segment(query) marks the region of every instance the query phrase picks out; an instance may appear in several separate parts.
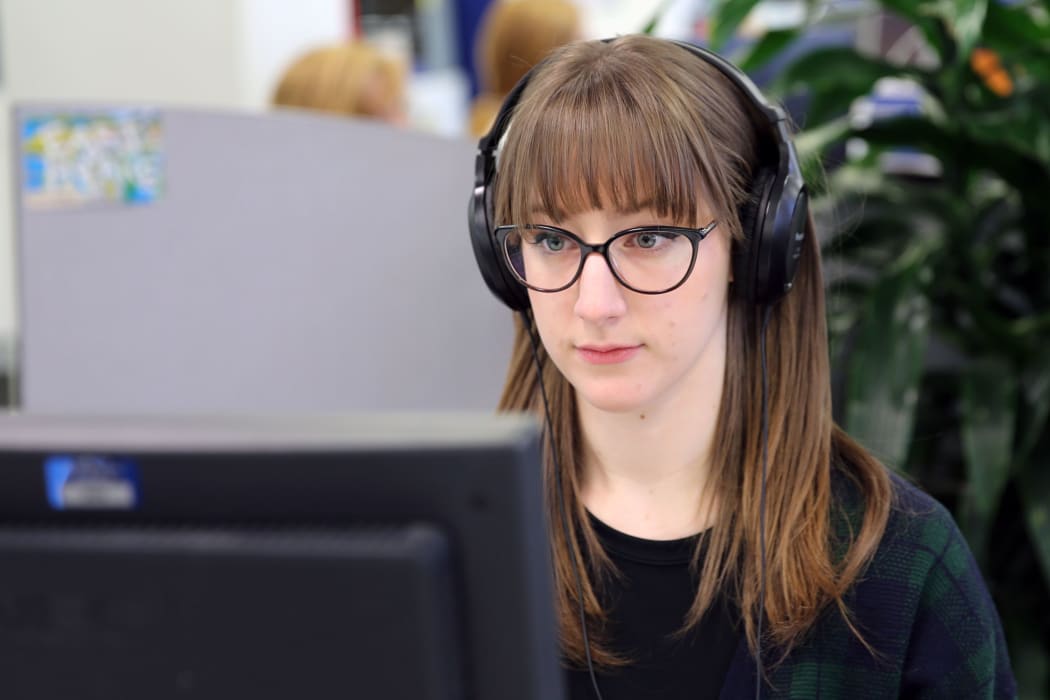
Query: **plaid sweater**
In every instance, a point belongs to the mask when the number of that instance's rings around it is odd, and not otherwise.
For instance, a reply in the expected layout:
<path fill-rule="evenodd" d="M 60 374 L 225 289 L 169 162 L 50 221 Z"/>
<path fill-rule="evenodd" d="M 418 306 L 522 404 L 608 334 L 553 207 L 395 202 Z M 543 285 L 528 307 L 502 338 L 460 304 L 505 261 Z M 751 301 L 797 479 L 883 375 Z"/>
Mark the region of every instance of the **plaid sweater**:
<path fill-rule="evenodd" d="M 1017 693 L 999 618 L 971 553 L 949 513 L 933 499 L 896 475 L 892 476 L 896 498 L 883 539 L 868 570 L 852 590 L 848 605 L 865 639 L 880 653 L 875 659 L 853 635 L 835 608 L 828 609 L 806 640 L 769 674 L 769 683 L 762 688 L 764 698 L 846 698 L 856 700 L 895 698 L 1015 698 Z M 726 674 L 720 697 L 724 700 L 753 697 L 757 667 L 742 640 Z M 845 478 L 835 479 L 835 490 L 846 503 L 856 505 L 858 496 Z M 779 658 L 774 651 L 763 657 Z"/>

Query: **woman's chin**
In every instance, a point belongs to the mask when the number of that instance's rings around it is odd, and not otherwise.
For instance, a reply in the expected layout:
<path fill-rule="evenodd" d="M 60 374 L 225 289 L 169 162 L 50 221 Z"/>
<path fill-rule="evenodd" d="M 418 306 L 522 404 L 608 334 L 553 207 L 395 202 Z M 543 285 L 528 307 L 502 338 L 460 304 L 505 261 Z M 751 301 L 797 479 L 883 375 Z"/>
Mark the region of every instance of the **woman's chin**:
<path fill-rule="evenodd" d="M 611 413 L 624 413 L 638 411 L 646 404 L 641 387 L 634 385 L 625 385 L 618 383 L 604 383 L 600 386 L 576 386 L 577 399 L 600 411 Z"/>

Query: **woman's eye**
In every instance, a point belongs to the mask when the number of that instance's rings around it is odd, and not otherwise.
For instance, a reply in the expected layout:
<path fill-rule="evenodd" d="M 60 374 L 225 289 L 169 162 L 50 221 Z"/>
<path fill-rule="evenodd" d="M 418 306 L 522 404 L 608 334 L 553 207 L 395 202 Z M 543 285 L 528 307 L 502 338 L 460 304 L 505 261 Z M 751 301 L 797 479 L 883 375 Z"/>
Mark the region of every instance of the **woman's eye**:
<path fill-rule="evenodd" d="M 534 243 L 541 246 L 546 250 L 550 252 L 560 252 L 564 250 L 567 244 L 566 238 L 557 234 L 549 233 L 541 233 L 535 237 Z"/>
<path fill-rule="evenodd" d="M 669 233 L 647 232 L 641 232 L 629 237 L 625 243 L 629 246 L 650 250 L 660 248 L 672 241 L 678 234 Z"/>

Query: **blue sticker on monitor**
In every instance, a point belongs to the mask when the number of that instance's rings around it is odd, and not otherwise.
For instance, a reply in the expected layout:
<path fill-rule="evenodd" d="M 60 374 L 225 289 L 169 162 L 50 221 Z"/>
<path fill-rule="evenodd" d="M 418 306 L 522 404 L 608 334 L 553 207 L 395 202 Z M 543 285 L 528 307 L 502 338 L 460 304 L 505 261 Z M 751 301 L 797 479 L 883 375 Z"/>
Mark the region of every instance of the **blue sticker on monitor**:
<path fill-rule="evenodd" d="M 54 455 L 45 459 L 44 474 L 48 502 L 55 510 L 132 510 L 140 505 L 140 482 L 138 467 L 128 459 L 97 455 Z"/>

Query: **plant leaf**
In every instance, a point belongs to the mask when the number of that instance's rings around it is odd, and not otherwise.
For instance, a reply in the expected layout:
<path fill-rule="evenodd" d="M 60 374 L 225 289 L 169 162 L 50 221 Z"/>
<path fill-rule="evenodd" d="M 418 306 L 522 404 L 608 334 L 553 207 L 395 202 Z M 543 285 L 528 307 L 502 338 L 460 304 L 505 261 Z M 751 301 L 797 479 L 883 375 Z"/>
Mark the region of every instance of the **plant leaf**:
<path fill-rule="evenodd" d="M 941 125 L 923 117 L 903 116 L 878 121 L 866 128 L 856 131 L 856 135 L 874 146 L 896 146 L 914 148 L 935 156 L 944 163 L 946 174 L 961 169 L 965 172 L 985 169 L 997 174 L 1021 192 L 1050 191 L 1050 166 L 1027 154 L 1004 147 L 1002 142 L 991 141 L 995 136 L 976 136 L 957 133 L 950 124 Z M 1038 201 L 1033 198 L 1026 198 L 1025 206 L 1037 211 L 1050 209 L 1047 198 L 1041 196 Z"/>
<path fill-rule="evenodd" d="M 753 44 L 746 56 L 737 61 L 737 65 L 745 72 L 750 72 L 760 68 L 784 51 L 796 38 L 799 34 L 799 28 L 768 30 L 760 40 Z"/>
<path fill-rule="evenodd" d="M 1009 7 L 1000 2 L 992 2 L 987 8 L 982 41 L 1000 50 L 1019 49 L 1046 48 L 1050 47 L 1050 22 L 1045 14 L 1041 16 L 1031 13 L 1024 8 Z"/>
<path fill-rule="evenodd" d="M 1018 697 L 1023 698 L 1045 697 L 1045 692 L 1050 682 L 1050 673 L 1046 661 L 1050 656 L 1050 651 L 1042 641 L 1042 631 L 1038 623 L 1034 621 L 1030 613 L 1026 615 L 1019 614 L 1004 619 L 1011 664 L 1017 681 Z"/>
<path fill-rule="evenodd" d="M 1031 103 L 996 111 L 987 111 L 969 116 L 965 125 L 967 136 L 975 141 L 994 146 L 999 152 L 1013 153 L 1015 157 L 1037 158 L 1045 163 L 1050 163 L 1050 126 L 1045 115 L 1050 112 L 1050 103 L 1044 111 Z"/>
<path fill-rule="evenodd" d="M 851 131 L 848 118 L 844 116 L 826 123 L 818 127 L 805 130 L 797 134 L 793 139 L 799 159 L 804 179 L 808 186 L 812 198 L 821 194 L 826 190 L 822 163 L 823 154 L 833 145 L 842 142 Z"/>
<path fill-rule="evenodd" d="M 652 35 L 659 21 L 671 3 L 671 0 L 664 0 L 650 19 L 639 32 L 646 35 Z"/>
<path fill-rule="evenodd" d="M 907 0 L 879 0 L 882 6 L 891 10 L 896 14 L 908 20 L 920 30 L 925 38 L 928 45 L 941 57 L 942 61 L 954 50 L 949 36 L 940 24 L 931 5 L 936 4 L 927 1 Z"/>
<path fill-rule="evenodd" d="M 1021 428 L 1019 446 L 1017 452 L 1018 458 L 1023 461 L 1027 459 L 1041 436 L 1047 432 L 1050 413 L 1050 358 L 1044 355 L 1042 359 L 1038 364 L 1022 374 L 1023 380 L 1023 388 L 1022 392 L 1029 409 L 1029 415 Z"/>
<path fill-rule="evenodd" d="M 1012 368 L 1003 362 L 989 359 L 974 366 L 962 376 L 962 418 L 960 428 L 967 479 L 960 516 L 960 525 L 980 563 L 986 561 L 989 532 L 1000 501 L 1003 489 L 1010 475 L 1017 397 L 1017 384 Z"/>
<path fill-rule="evenodd" d="M 898 269 L 889 271 L 876 284 L 861 313 L 857 341 L 847 360 L 847 379 L 845 421 L 848 432 L 895 469 L 903 467 L 911 437 L 929 330 L 929 301 L 921 289 L 920 278 L 926 255 L 925 249 L 917 245 L 909 249 L 898 264 Z"/>
<path fill-rule="evenodd" d="M 906 207 L 913 202 L 906 198 L 903 202 L 880 193 L 875 193 L 857 203 L 858 210 L 852 215 L 857 219 L 854 225 L 841 225 L 842 231 L 827 240 L 823 250 L 829 256 L 844 257 L 856 262 L 881 253 L 886 258 L 884 264 L 896 259 L 916 238 L 922 228 L 923 235 L 942 236 L 946 222 L 922 218 Z M 931 227 L 935 225 L 941 225 L 936 231 Z M 879 270 L 872 270 L 876 275 Z"/>
<path fill-rule="evenodd" d="M 815 126 L 846 113 L 850 105 L 856 98 L 870 93 L 875 82 L 881 78 L 892 76 L 924 77 L 917 69 L 898 67 L 883 61 L 862 56 L 854 48 L 839 46 L 829 46 L 805 53 L 788 65 L 773 81 L 769 89 L 770 93 L 780 96 L 803 90 L 810 98 L 805 120 L 806 126 Z"/>
<path fill-rule="evenodd" d="M 959 141 L 949 127 L 938 124 L 925 117 L 911 115 L 880 119 L 867 127 L 856 131 L 855 136 L 864 139 L 872 148 L 879 147 L 908 148 L 918 150 L 938 158 L 949 172 L 957 159 L 967 157 L 968 154 L 959 152 Z"/>
<path fill-rule="evenodd" d="M 957 62 L 961 64 L 968 62 L 971 54 L 978 42 L 988 9 L 988 0 L 954 0 L 950 3 L 941 3 L 942 7 L 951 7 L 954 11 L 954 16 L 945 16 L 944 23 L 953 34 L 957 45 Z"/>
<path fill-rule="evenodd" d="M 1043 440 L 1042 449 L 1035 452 L 1033 458 L 1018 475 L 1019 491 L 1023 505 L 1026 524 L 1038 558 L 1046 583 L 1050 584 L 1050 447 L 1047 440 Z"/>
<path fill-rule="evenodd" d="M 882 175 L 876 168 L 847 165 L 835 171 L 829 180 L 829 191 L 836 200 L 836 230 L 825 240 L 824 252 L 832 256 L 844 256 L 855 261 L 868 256 L 868 251 L 880 251 L 894 260 L 915 240 L 932 240 L 938 244 L 933 249 L 931 265 L 936 269 L 939 262 L 948 252 L 943 245 L 953 230 L 964 228 L 972 217 L 970 205 L 954 196 L 939 183 L 920 183 L 905 181 Z"/>
<path fill-rule="evenodd" d="M 737 29 L 759 0 L 718 0 L 710 12 L 712 24 L 709 41 L 712 48 L 717 51 L 724 47 L 727 41 L 733 37 Z"/>
<path fill-rule="evenodd" d="M 919 27 L 931 47 L 939 53 L 943 61 L 953 60 L 958 64 L 966 63 L 980 36 L 988 8 L 988 0 L 881 0 L 882 5 L 890 8 Z"/>

